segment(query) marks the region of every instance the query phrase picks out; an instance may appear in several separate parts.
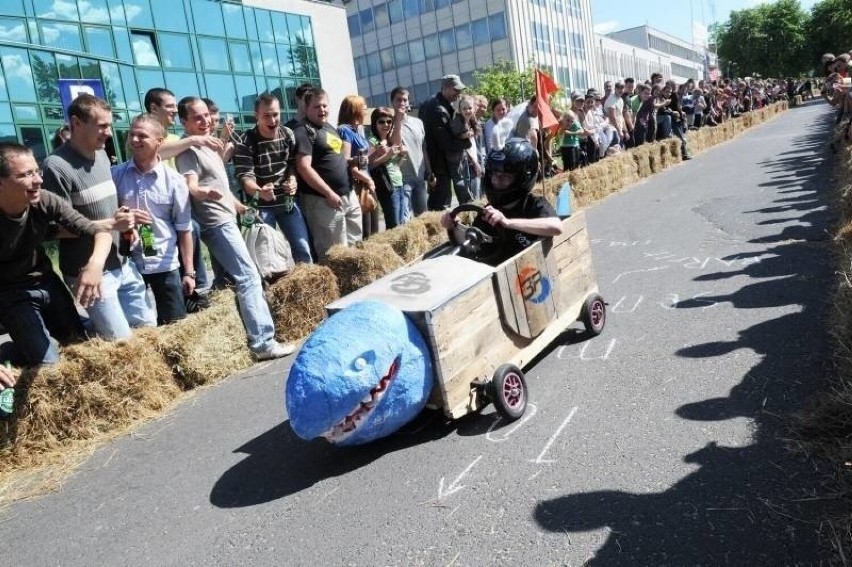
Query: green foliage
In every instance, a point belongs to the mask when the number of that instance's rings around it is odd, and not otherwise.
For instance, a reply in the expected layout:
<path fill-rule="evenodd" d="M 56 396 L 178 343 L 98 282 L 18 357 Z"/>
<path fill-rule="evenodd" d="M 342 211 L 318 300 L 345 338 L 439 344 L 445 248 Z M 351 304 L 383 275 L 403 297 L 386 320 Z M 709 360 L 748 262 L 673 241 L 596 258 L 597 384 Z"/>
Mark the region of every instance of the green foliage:
<path fill-rule="evenodd" d="M 508 99 L 511 104 L 516 104 L 532 96 L 535 92 L 535 80 L 534 65 L 530 64 L 526 70 L 518 71 L 510 61 L 500 60 L 492 65 L 474 72 L 475 85 L 470 85 L 468 91 L 472 94 L 482 94 L 490 101 L 500 97 Z"/>
<path fill-rule="evenodd" d="M 778 0 L 773 3 L 759 5 L 755 8 L 733 11 L 728 20 L 712 29 L 719 57 L 730 65 L 722 70 L 726 73 L 739 76 L 756 74 L 773 77 L 798 76 L 811 66 L 806 59 L 805 54 L 807 31 L 811 18 L 802 8 L 798 0 Z"/>
<path fill-rule="evenodd" d="M 823 71 L 821 56 L 825 53 L 831 53 L 836 55 L 852 47 L 852 41 L 848 40 L 850 22 L 852 22 L 852 3 L 847 0 L 823 0 L 812 7 L 810 19 L 806 26 L 807 42 L 803 57 L 808 68 L 813 70 L 807 74 L 821 75 Z"/>

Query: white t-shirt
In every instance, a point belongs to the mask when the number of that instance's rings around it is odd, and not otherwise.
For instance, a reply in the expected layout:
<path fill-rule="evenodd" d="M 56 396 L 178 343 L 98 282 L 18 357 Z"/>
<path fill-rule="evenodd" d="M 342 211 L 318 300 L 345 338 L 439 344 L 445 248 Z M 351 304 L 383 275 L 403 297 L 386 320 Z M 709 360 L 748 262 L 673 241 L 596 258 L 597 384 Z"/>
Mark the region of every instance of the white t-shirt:
<path fill-rule="evenodd" d="M 624 104 L 623 100 L 618 94 L 612 93 L 607 99 L 604 105 L 604 112 L 607 119 L 610 116 L 609 111 L 611 108 L 615 108 L 616 123 L 612 124 L 620 131 L 624 130 L 624 120 L 623 116 Z"/>

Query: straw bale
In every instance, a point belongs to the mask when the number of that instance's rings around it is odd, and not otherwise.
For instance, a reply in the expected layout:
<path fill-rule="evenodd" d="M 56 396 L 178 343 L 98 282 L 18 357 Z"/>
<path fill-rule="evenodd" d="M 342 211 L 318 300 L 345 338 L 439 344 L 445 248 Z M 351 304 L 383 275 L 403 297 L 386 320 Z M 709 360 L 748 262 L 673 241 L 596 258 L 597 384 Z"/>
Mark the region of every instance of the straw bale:
<path fill-rule="evenodd" d="M 656 143 L 657 148 L 656 149 L 659 155 L 661 165 L 662 169 L 666 169 L 670 167 L 673 163 L 671 153 L 669 147 L 668 140 L 663 140 Z"/>
<path fill-rule="evenodd" d="M 110 342 L 97 339 L 63 348 L 59 363 L 24 370 L 16 387 L 16 412 L 7 430 L 0 432 L 3 448 L 0 452 L 0 473 L 7 473 L 15 469 L 39 467 L 51 463 L 61 462 L 72 454 L 121 432 L 134 423 L 156 415 L 169 406 L 180 394 L 180 389 L 174 380 L 171 369 L 164 359 L 141 333 L 127 340 Z"/>
<path fill-rule="evenodd" d="M 370 236 L 369 241 L 378 244 L 387 244 L 391 246 L 396 254 L 406 262 L 410 262 L 423 254 L 430 249 L 429 233 L 425 224 L 409 222 L 391 229 Z"/>
<path fill-rule="evenodd" d="M 448 235 L 446 230 L 440 225 L 440 220 L 443 213 L 439 211 L 430 211 L 422 214 L 408 222 L 410 223 L 422 224 L 425 226 L 430 247 L 433 248 L 448 241 Z"/>
<path fill-rule="evenodd" d="M 298 341 L 308 336 L 325 317 L 325 306 L 334 301 L 340 297 L 337 278 L 329 267 L 313 264 L 298 264 L 288 275 L 280 279 L 268 288 L 267 297 L 276 327 L 277 339 L 287 342 Z"/>
<path fill-rule="evenodd" d="M 653 172 L 651 167 L 650 156 L 651 151 L 649 146 L 646 143 L 636 148 L 632 149 L 631 152 L 633 158 L 636 162 L 637 166 L 637 172 L 640 178 L 645 178 L 650 176 Z"/>
<path fill-rule="evenodd" d="M 676 164 L 682 162 L 681 145 L 681 141 L 677 138 L 671 138 L 666 141 L 671 162 L 671 164 Z"/>
<path fill-rule="evenodd" d="M 211 307 L 191 315 L 184 319 L 160 328 L 150 335 L 157 348 L 173 368 L 175 376 L 181 386 L 187 389 L 201 385 L 215 383 L 234 373 L 249 367 L 253 364 L 247 344 L 247 338 L 237 305 L 236 297 L 231 290 L 223 290 L 211 294 Z"/>
<path fill-rule="evenodd" d="M 619 166 L 621 171 L 620 175 L 622 184 L 619 189 L 633 184 L 640 179 L 638 164 L 629 150 L 611 158 Z"/>
<path fill-rule="evenodd" d="M 660 173 L 663 169 L 663 165 L 659 150 L 656 144 L 650 144 L 649 147 L 649 163 L 652 173 Z"/>
<path fill-rule="evenodd" d="M 753 112 L 749 112 L 744 114 L 740 117 L 742 120 L 744 128 L 747 129 L 753 126 L 755 117 Z"/>
<path fill-rule="evenodd" d="M 330 268 L 337 278 L 340 295 L 344 296 L 386 275 L 403 266 L 403 262 L 390 245 L 374 243 L 369 241 L 360 242 L 355 247 L 334 246 L 329 250 L 322 263 Z"/>

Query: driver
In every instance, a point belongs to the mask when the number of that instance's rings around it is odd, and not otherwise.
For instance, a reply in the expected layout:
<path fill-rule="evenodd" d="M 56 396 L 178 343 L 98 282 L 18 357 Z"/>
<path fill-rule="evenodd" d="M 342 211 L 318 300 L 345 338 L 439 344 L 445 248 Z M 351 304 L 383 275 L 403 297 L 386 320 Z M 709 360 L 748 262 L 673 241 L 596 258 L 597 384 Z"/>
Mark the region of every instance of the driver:
<path fill-rule="evenodd" d="M 483 188 L 489 204 L 484 209 L 474 222 L 474 226 L 491 235 L 498 235 L 491 243 L 483 244 L 477 258 L 487 258 L 490 264 L 496 265 L 532 245 L 540 237 L 550 237 L 562 234 L 562 223 L 553 208 L 547 200 L 531 193 L 537 177 L 539 163 L 537 153 L 528 140 L 521 138 L 510 138 L 501 150 L 494 150 L 487 157 Z M 450 211 L 441 216 L 441 225 L 452 231 L 454 239 L 460 244 L 464 239 L 463 231 L 456 230 L 458 222 Z"/>

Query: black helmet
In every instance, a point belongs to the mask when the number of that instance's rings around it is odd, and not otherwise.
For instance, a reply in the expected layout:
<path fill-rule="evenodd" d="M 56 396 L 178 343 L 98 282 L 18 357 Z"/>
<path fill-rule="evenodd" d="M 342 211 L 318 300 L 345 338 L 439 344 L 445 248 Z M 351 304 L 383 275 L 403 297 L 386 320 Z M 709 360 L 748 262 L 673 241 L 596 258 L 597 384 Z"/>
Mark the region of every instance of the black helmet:
<path fill-rule="evenodd" d="M 502 149 L 489 152 L 486 163 L 486 173 L 483 181 L 486 194 L 490 203 L 496 206 L 506 205 L 519 198 L 522 198 L 534 188 L 538 173 L 538 153 L 527 139 L 515 137 L 509 139 Z M 513 173 L 515 177 L 511 186 L 502 190 L 498 190 L 492 186 L 489 174 L 493 172 Z"/>

